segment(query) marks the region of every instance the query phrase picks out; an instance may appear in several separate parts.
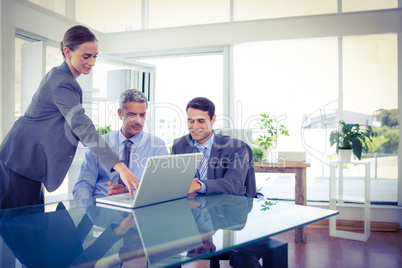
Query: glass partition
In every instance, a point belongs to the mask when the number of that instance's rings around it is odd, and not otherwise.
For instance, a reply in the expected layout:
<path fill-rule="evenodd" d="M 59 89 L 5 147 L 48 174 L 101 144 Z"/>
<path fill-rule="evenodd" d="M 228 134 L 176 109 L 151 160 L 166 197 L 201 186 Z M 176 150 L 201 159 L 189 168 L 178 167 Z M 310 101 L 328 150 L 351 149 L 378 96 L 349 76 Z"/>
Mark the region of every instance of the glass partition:
<path fill-rule="evenodd" d="M 275 41 L 243 44 L 235 47 L 235 93 L 238 112 L 241 116 L 243 128 L 253 128 L 253 138 L 256 139 L 261 132 L 256 125 L 262 112 L 279 119 L 280 124 L 284 124 L 289 130 L 290 137 L 278 136 L 277 147 L 272 151 L 305 151 L 311 167 L 307 169 L 307 184 L 308 200 L 328 201 L 328 193 L 329 161 L 337 159 L 335 146 L 329 147 L 329 133 L 338 128 L 338 120 L 343 119 L 348 123 L 368 124 L 374 127 L 376 135 L 373 140 L 373 151 L 366 155 L 362 154 L 366 161 L 371 161 L 371 170 L 372 184 L 377 185 L 372 187 L 372 201 L 380 203 L 395 203 L 397 199 L 397 150 L 399 134 L 398 126 L 397 55 L 397 38 L 395 33 L 384 35 L 354 36 L 343 38 L 343 100 L 338 96 L 340 80 L 338 74 L 338 38 Z M 266 185 L 266 195 L 271 198 L 294 199 L 294 176 L 282 174 L 278 175 L 270 174 L 268 179 L 266 174 L 256 174 L 260 185 Z M 365 174 L 354 174 L 349 180 L 362 179 Z M 341 103 L 343 108 L 342 116 L 337 110 Z"/>

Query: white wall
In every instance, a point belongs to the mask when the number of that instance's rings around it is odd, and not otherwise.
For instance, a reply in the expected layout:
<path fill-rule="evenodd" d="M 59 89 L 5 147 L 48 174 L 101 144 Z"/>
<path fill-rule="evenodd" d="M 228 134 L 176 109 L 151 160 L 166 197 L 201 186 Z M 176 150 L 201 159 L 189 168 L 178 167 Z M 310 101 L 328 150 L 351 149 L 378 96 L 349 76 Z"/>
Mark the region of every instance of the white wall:
<path fill-rule="evenodd" d="M 1 19 L 2 23 L 1 32 L 1 78 L 2 76 L 1 85 L 1 93 L 2 97 L 1 102 L 1 135 L 3 139 L 15 120 L 14 116 L 15 112 L 15 83 L 14 79 L 15 75 L 15 46 L 14 42 L 15 28 L 13 15 L 15 10 L 13 1 L 1 0 L 1 6 L 2 12 Z"/>

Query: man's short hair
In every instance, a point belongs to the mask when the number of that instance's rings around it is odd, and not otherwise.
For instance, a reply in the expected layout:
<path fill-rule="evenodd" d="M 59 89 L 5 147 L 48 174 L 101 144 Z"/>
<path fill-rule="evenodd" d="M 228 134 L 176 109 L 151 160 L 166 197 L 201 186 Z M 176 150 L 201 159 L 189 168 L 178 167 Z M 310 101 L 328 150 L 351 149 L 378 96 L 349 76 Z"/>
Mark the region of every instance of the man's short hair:
<path fill-rule="evenodd" d="M 187 104 L 186 111 L 187 112 L 189 108 L 197 109 L 198 110 L 207 111 L 210 118 L 212 121 L 212 118 L 215 114 L 215 107 L 214 103 L 210 100 L 204 97 L 198 97 L 193 99 Z"/>
<path fill-rule="evenodd" d="M 143 93 L 138 90 L 134 89 L 129 89 L 121 93 L 119 101 L 119 107 L 122 112 L 123 112 L 125 107 L 125 103 L 130 102 L 146 103 L 146 110 L 148 107 L 148 102 L 146 97 Z"/>

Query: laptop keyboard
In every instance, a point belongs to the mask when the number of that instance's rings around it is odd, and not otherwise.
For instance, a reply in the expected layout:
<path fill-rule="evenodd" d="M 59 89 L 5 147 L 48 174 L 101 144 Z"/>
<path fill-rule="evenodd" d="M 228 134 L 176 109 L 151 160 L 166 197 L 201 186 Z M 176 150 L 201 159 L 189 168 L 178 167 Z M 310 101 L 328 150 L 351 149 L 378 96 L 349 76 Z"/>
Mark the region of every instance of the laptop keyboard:
<path fill-rule="evenodd" d="M 126 203 L 130 203 L 133 202 L 136 192 L 134 190 L 133 195 L 133 197 L 131 197 L 129 193 L 127 193 L 120 197 L 122 198 L 118 199 L 122 202 Z"/>

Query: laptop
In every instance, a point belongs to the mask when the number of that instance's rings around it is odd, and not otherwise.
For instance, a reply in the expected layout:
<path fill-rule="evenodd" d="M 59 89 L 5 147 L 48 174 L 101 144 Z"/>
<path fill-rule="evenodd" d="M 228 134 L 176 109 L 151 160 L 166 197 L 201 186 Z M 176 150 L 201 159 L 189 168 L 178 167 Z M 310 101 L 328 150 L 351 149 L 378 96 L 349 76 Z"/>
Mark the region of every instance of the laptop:
<path fill-rule="evenodd" d="M 132 241 L 138 240 L 128 237 L 127 241 L 131 241 L 130 243 L 135 243 L 135 245 L 130 244 L 131 249 L 120 251 L 114 254 L 114 257 L 106 257 L 113 260 L 117 259 L 122 260 L 129 260 L 145 256 L 147 261 L 147 267 L 174 267 L 171 265 L 181 260 L 186 259 L 187 252 L 202 245 L 202 238 L 187 198 L 178 199 L 134 209 L 123 208 L 110 205 L 99 214 L 105 214 L 106 210 L 114 211 L 119 210 L 127 211 L 133 215 L 135 222 L 133 227 L 136 232 L 131 234 L 134 238 L 137 234 L 140 240 L 140 244 Z M 110 262 L 102 263 L 99 261 L 95 267 L 99 267 L 110 266 Z"/>
<path fill-rule="evenodd" d="M 172 264 L 173 259 L 180 258 L 181 254 L 189 250 L 193 249 L 202 245 L 202 239 L 193 215 L 190 208 L 187 197 L 180 199 L 140 208 L 132 210 L 143 247 L 144 252 L 148 262 L 149 267 L 166 267 Z"/>
<path fill-rule="evenodd" d="M 129 208 L 135 208 L 186 197 L 202 157 L 203 153 L 193 153 L 189 154 L 182 154 L 162 156 L 157 156 L 149 157 L 147 160 L 144 172 L 138 188 L 133 194 L 133 197 L 128 193 L 98 198 L 96 198 L 97 205 L 105 204 Z"/>

